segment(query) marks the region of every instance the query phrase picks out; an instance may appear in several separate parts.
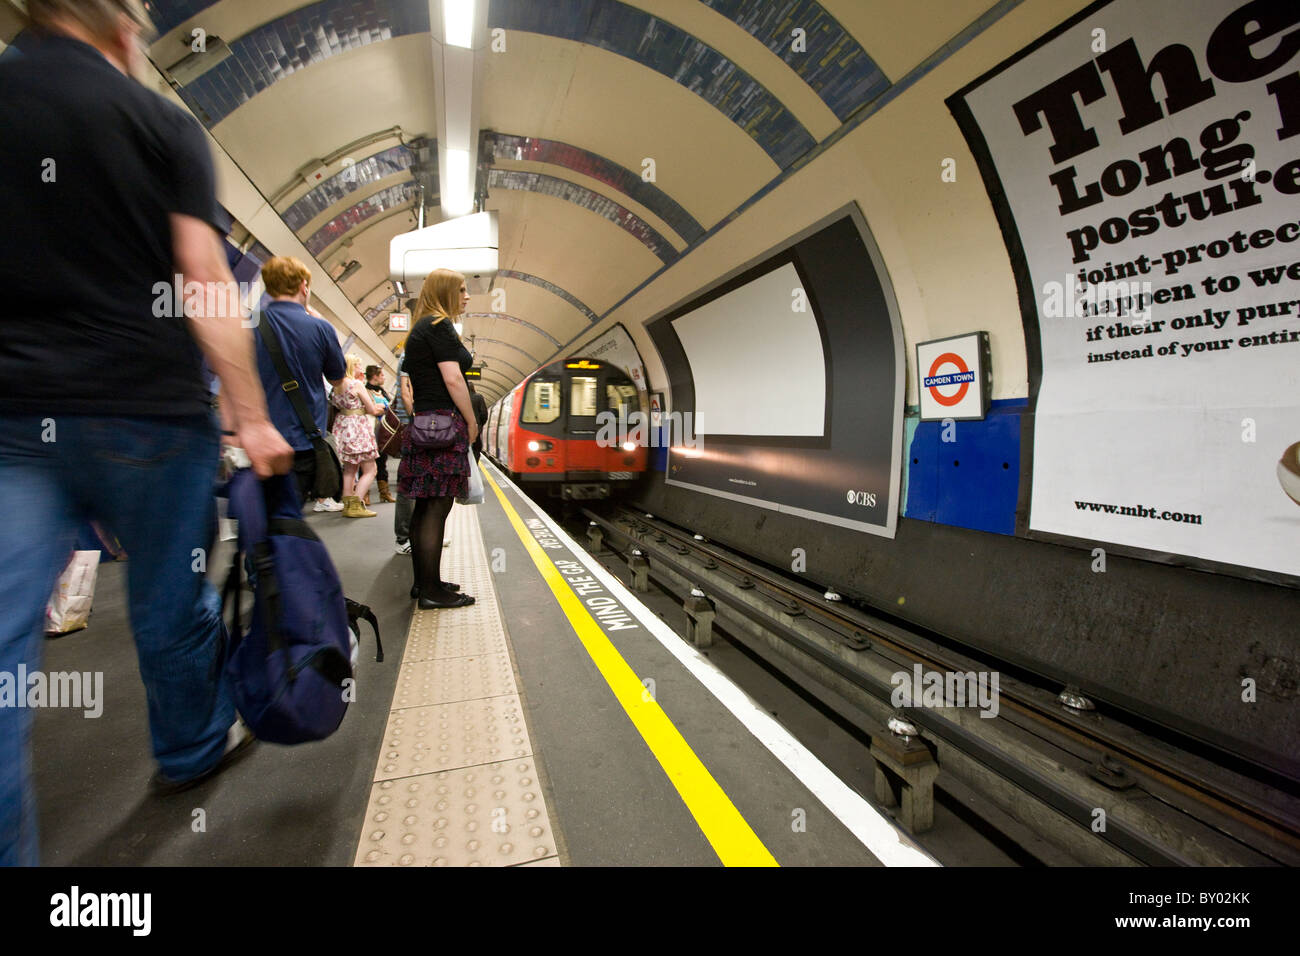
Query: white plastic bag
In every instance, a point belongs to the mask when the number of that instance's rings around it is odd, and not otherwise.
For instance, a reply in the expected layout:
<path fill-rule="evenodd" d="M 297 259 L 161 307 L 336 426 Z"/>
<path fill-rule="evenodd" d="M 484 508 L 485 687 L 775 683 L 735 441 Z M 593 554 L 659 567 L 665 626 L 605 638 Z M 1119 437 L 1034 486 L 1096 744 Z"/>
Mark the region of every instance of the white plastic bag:
<path fill-rule="evenodd" d="M 484 502 L 484 485 L 478 464 L 472 450 L 468 451 L 470 469 L 467 495 L 456 499 L 457 503 L 464 505 L 476 505 Z"/>
<path fill-rule="evenodd" d="M 91 609 L 100 555 L 98 550 L 74 551 L 70 561 L 60 576 L 46 609 L 45 633 L 50 634 L 66 634 L 86 627 Z"/>

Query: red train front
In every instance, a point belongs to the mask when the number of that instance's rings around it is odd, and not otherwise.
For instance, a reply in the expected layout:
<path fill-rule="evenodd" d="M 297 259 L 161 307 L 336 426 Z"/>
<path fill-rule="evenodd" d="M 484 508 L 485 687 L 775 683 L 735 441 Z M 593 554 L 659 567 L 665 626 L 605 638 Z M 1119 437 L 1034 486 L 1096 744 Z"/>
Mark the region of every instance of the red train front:
<path fill-rule="evenodd" d="M 618 485 L 638 478 L 646 469 L 648 422 L 635 385 L 614 365 L 584 358 L 569 358 L 547 366 L 532 374 L 489 410 L 484 449 L 517 483 L 556 498 L 587 499 L 608 497 Z"/>

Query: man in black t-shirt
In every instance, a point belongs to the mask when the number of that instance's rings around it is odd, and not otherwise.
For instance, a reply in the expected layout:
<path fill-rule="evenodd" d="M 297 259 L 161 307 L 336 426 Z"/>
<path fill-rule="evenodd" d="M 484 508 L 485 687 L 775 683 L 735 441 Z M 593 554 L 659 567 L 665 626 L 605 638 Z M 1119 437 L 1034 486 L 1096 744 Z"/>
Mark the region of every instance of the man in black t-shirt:
<path fill-rule="evenodd" d="M 483 433 L 482 429 L 488 418 L 488 409 L 485 399 L 478 394 L 473 383 L 467 380 L 466 384 L 470 394 L 470 399 L 478 426 L 478 433 L 471 447 L 477 462 L 480 458 L 483 446 Z"/>
<path fill-rule="evenodd" d="M 0 64 L 0 299 L 0 483 L 11 506 L 0 524 L 0 676 L 39 672 L 44 607 L 83 518 L 96 518 L 127 550 L 129 614 L 148 702 L 149 726 L 161 793 L 187 787 L 226 765 L 250 737 L 240 730 L 222 665 L 225 634 L 218 596 L 203 574 L 217 527 L 213 491 L 220 445 L 200 367 L 202 358 L 221 381 L 223 425 L 261 476 L 287 472 L 293 453 L 270 422 L 221 240 L 226 223 L 215 198 L 213 166 L 203 130 L 189 114 L 129 78 L 144 63 L 138 37 L 146 20 L 137 0 L 28 0 L 36 42 Z M 0 706 L 0 865 L 37 863 L 36 826 L 29 768 L 30 707 Z M 133 746 L 129 733 L 108 740 L 106 726 L 99 747 Z M 185 299 L 181 293 L 191 281 L 205 292 Z"/>

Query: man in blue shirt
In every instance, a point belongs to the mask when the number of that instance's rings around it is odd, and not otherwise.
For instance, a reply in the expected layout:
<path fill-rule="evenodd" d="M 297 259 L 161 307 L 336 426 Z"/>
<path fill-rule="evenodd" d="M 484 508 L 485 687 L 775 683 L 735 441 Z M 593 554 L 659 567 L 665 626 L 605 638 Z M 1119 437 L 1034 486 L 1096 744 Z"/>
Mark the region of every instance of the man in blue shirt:
<path fill-rule="evenodd" d="M 289 372 L 299 383 L 317 426 L 323 434 L 326 430 L 328 408 L 324 386 L 326 378 L 333 387 L 341 387 L 346 370 L 345 361 L 333 327 L 307 311 L 311 272 L 301 261 L 293 257 L 279 256 L 268 260 L 262 267 L 262 279 L 271 300 L 262 310 L 261 321 L 266 322 L 277 338 Z M 267 399 L 268 413 L 273 424 L 294 450 L 293 472 L 304 504 L 313 497 L 316 476 L 313 446 L 282 386 L 282 381 L 259 333 L 255 338 L 259 373 Z M 314 510 L 342 510 L 342 506 L 318 502 Z"/>

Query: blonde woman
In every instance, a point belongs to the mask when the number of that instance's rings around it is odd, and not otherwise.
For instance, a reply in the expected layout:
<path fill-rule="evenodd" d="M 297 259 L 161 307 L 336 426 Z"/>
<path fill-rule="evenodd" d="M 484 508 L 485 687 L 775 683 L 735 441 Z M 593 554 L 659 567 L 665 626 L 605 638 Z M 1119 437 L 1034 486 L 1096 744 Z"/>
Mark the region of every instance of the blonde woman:
<path fill-rule="evenodd" d="M 440 569 L 445 523 L 455 498 L 467 494 L 469 469 L 468 448 L 479 432 L 464 374 L 469 369 L 473 359 L 459 338 L 452 321 L 464 311 L 470 300 L 463 274 L 439 268 L 426 278 L 416 305 L 415 321 L 407 341 L 401 379 L 402 398 L 416 415 L 428 412 L 452 413 L 455 437 L 449 448 L 429 449 L 412 444 L 410 428 L 405 435 L 398 475 L 400 494 L 415 501 L 410 528 L 414 581 L 411 593 L 421 609 L 461 607 L 474 603 L 473 597 L 458 593 L 459 586 L 441 580 Z"/>
<path fill-rule="evenodd" d="M 373 417 L 383 413 L 371 398 L 363 379 L 364 367 L 360 356 L 350 353 L 346 357 L 346 371 L 342 385 L 331 393 L 331 402 L 339 411 L 332 431 L 343 470 L 343 517 L 359 518 L 376 516 L 376 512 L 368 510 L 362 502 L 376 474 L 375 458 L 378 454 Z"/>

